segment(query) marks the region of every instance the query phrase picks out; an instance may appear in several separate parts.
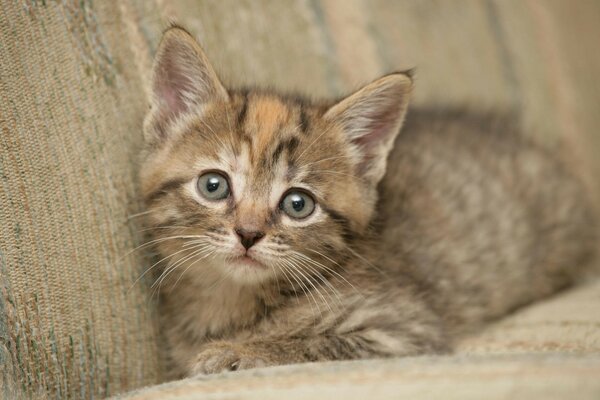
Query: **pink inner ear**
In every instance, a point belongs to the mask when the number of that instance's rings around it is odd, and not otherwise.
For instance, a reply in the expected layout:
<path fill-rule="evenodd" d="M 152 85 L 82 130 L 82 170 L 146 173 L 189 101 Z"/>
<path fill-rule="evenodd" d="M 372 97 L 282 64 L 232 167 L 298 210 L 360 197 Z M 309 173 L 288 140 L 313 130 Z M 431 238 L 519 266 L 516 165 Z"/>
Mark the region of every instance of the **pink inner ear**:
<path fill-rule="evenodd" d="M 181 70 L 181 66 L 177 64 L 181 61 L 181 57 L 178 57 L 176 51 L 178 47 L 174 47 L 165 52 L 162 58 L 160 67 L 159 67 L 155 83 L 155 94 L 158 98 L 161 110 L 160 111 L 161 115 L 168 117 L 174 117 L 187 110 L 187 105 L 185 101 L 185 96 L 192 88 L 188 87 L 192 84 L 187 76 Z"/>
<path fill-rule="evenodd" d="M 185 111 L 187 107 L 183 99 L 179 89 L 175 86 L 170 86 L 166 84 L 163 84 L 161 89 L 156 93 L 159 97 L 160 104 L 161 110 L 161 114 L 165 117 L 170 118 L 176 116 Z"/>
<path fill-rule="evenodd" d="M 398 110 L 394 107 L 387 107 L 387 109 L 381 110 L 368 116 L 368 120 L 362 128 L 364 133 L 353 140 L 354 143 L 361 147 L 365 148 L 367 151 L 373 147 L 377 146 L 380 142 L 385 141 L 387 137 L 396 133 L 394 131 L 398 116 Z"/>
<path fill-rule="evenodd" d="M 173 89 L 166 85 L 158 94 L 160 96 L 161 108 L 163 108 L 163 113 L 167 115 L 164 116 L 170 116 L 179 114 L 183 109 L 177 96 L 177 92 Z"/>
<path fill-rule="evenodd" d="M 361 147 L 369 149 L 375 146 L 382 140 L 384 140 L 388 133 L 389 129 L 390 128 L 386 129 L 386 124 L 380 123 L 382 124 L 373 124 L 368 127 L 368 132 L 352 141 Z"/>
<path fill-rule="evenodd" d="M 156 77 L 154 93 L 156 97 L 158 105 L 156 112 L 156 117 L 155 121 L 156 127 L 162 135 L 166 135 L 165 129 L 169 123 L 187 110 L 189 106 L 186 102 L 185 96 L 191 89 L 185 86 L 191 84 L 188 79 L 177 71 L 176 67 L 167 62 L 160 71 L 161 73 Z"/>
<path fill-rule="evenodd" d="M 400 118 L 400 104 L 390 103 L 370 113 L 361 120 L 362 124 L 360 128 L 361 133 L 351 141 L 358 146 L 362 154 L 362 158 L 358 165 L 358 170 L 359 174 L 365 174 L 376 164 L 387 157 L 387 153 L 381 151 L 380 144 L 385 143 L 389 140 L 394 137 L 398 128 L 398 118 Z"/>

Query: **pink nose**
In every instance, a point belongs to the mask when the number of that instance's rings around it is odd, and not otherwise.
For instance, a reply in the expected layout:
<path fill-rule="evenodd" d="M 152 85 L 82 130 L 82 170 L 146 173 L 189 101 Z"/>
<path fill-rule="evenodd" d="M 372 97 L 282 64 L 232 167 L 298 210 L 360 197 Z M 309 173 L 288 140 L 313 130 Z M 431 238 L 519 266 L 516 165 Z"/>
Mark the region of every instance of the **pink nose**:
<path fill-rule="evenodd" d="M 264 233 L 257 231 L 250 231 L 240 228 L 234 230 L 239 237 L 241 242 L 245 249 L 249 249 L 251 247 L 262 238 L 264 237 Z"/>

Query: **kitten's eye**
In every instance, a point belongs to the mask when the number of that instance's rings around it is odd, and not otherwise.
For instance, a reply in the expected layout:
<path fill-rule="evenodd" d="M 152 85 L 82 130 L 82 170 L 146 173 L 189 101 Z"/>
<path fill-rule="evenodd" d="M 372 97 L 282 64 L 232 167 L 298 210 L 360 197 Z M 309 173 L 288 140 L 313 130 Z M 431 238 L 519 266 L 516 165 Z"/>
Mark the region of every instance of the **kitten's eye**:
<path fill-rule="evenodd" d="M 229 196 L 230 192 L 228 181 L 223 175 L 216 172 L 209 172 L 199 176 L 197 183 L 197 189 L 202 196 L 210 200 L 220 200 Z"/>
<path fill-rule="evenodd" d="M 291 191 L 285 196 L 281 202 L 280 207 L 286 214 L 293 218 L 298 219 L 302 219 L 307 217 L 314 211 L 315 207 L 315 203 L 312 197 L 305 192 L 297 191 Z"/>

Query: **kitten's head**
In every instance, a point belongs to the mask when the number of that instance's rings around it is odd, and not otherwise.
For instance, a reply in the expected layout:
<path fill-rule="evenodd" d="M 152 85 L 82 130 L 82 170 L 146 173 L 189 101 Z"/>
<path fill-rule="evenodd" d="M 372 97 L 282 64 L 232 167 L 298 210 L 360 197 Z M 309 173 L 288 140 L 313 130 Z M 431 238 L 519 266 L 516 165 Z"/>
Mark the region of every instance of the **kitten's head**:
<path fill-rule="evenodd" d="M 404 117 L 412 84 L 409 75 L 398 73 L 382 77 L 335 104 L 313 103 L 302 99 L 256 90 L 229 91 L 223 86 L 197 42 L 183 29 L 171 28 L 164 35 L 155 58 L 152 83 L 153 103 L 144 125 L 146 145 L 141 175 L 143 192 L 149 211 L 149 225 L 163 256 L 172 256 L 170 265 L 185 266 L 186 274 L 200 274 L 206 268 L 247 284 L 282 278 L 304 280 L 303 276 L 330 273 L 349 252 L 348 248 L 353 238 L 362 236 L 374 214 L 377 184 L 384 175 L 387 157 Z"/>

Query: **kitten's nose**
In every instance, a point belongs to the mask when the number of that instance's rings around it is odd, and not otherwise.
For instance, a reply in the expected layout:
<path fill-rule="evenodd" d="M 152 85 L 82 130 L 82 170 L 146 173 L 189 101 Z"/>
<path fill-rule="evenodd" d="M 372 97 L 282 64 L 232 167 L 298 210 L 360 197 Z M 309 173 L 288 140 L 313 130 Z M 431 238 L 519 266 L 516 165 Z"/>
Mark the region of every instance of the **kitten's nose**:
<path fill-rule="evenodd" d="M 250 231 L 240 228 L 235 229 L 236 234 L 240 237 L 241 244 L 243 245 L 246 250 L 253 246 L 257 242 L 264 236 L 264 232 L 254 231 Z"/>

